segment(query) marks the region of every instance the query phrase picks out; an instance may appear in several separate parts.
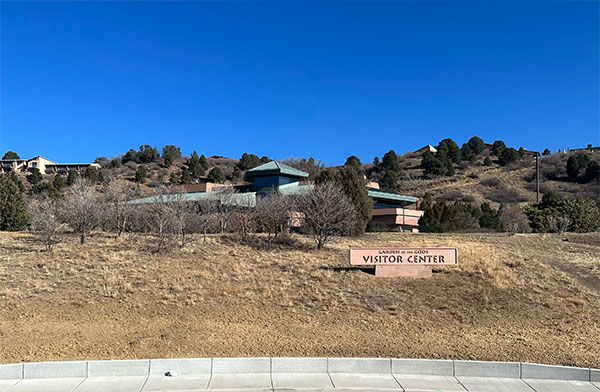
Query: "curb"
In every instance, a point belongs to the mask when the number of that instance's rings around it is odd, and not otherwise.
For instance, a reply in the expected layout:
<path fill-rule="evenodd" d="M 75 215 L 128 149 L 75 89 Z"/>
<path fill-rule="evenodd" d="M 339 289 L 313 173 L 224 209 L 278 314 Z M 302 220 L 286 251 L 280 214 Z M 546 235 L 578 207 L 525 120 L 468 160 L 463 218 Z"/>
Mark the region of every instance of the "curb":
<path fill-rule="evenodd" d="M 169 359 L 117 360 L 46 362 L 21 363 L 17 364 L 0 364 L 0 380 L 63 378 L 113 377 L 128 376 L 160 376 L 169 371 L 182 375 L 249 374 L 312 373 L 330 374 L 349 373 L 439 376 L 504 378 L 600 382 L 600 370 L 596 369 L 515 362 L 499 362 L 448 360 L 384 358 L 370 358 L 278 357 L 240 358 L 191 358 Z"/>

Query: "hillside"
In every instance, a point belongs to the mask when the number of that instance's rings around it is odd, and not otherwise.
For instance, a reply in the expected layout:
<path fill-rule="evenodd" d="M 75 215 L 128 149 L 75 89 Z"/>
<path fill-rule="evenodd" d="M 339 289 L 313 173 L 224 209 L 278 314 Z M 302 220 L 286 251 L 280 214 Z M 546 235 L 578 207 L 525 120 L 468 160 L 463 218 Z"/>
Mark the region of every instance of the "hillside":
<path fill-rule="evenodd" d="M 598 234 L 539 235 L 469 234 L 432 234 L 370 233 L 358 238 L 341 239 L 319 252 L 305 237 L 295 235 L 293 244 L 266 249 L 259 237 L 244 245 L 225 235 L 210 235 L 206 243 L 196 236 L 192 244 L 165 254 L 149 252 L 152 237 L 129 234 L 120 240 L 104 233 L 95 233 L 84 246 L 78 246 L 76 237 L 69 237 L 51 253 L 45 252 L 31 233 L 2 233 L 0 242 L 0 362 L 133 358 L 231 356 L 379 356 L 526 361 L 600 368 L 600 339 L 600 238 Z M 347 254 L 349 246 L 457 246 L 459 253 L 459 267 L 438 267 L 431 280 L 377 279 L 367 271 L 348 267 Z"/>
<path fill-rule="evenodd" d="M 500 165 L 497 157 L 493 155 L 489 146 L 471 160 L 466 160 L 453 165 L 455 172 L 452 176 L 437 176 L 431 177 L 424 174 L 422 163 L 423 154 L 410 152 L 397 156 L 398 163 L 397 184 L 396 191 L 406 194 L 422 197 L 427 191 L 436 199 L 451 201 L 461 200 L 474 203 L 478 205 L 485 201 L 489 202 L 493 208 L 505 205 L 530 203 L 535 201 L 535 159 L 527 154 L 521 159 L 505 166 Z M 563 197 L 588 197 L 600 202 L 600 181 L 576 181 L 568 178 L 566 171 L 567 159 L 576 153 L 556 153 L 540 158 L 540 193 L 544 193 L 552 191 Z M 131 161 L 117 167 L 112 167 L 105 158 L 101 172 L 104 179 L 113 179 L 134 182 L 136 171 L 142 164 L 147 170 L 146 180 L 139 185 L 139 194 L 143 196 L 151 194 L 162 185 L 172 184 L 172 177 L 179 179 L 182 171 L 186 168 L 187 157 L 177 157 L 169 167 L 163 166 L 161 157 L 157 155 L 156 161 L 141 164 Z M 206 175 L 215 167 L 219 168 L 225 177 L 227 183 L 242 181 L 244 171 L 236 169 L 240 162 L 236 159 L 223 157 L 208 157 L 205 175 L 193 181 L 205 182 L 209 181 Z M 315 175 L 325 167 L 320 161 L 289 158 L 286 163 Z M 380 182 L 386 171 L 381 164 L 363 163 L 361 168 L 368 180 Z M 19 175 L 28 192 L 31 188 L 26 179 L 26 172 Z M 600 162 L 600 152 L 586 153 L 593 160 Z M 44 181 L 52 183 L 55 175 L 44 175 Z M 485 158 L 491 158 L 491 165 L 485 166 Z"/>

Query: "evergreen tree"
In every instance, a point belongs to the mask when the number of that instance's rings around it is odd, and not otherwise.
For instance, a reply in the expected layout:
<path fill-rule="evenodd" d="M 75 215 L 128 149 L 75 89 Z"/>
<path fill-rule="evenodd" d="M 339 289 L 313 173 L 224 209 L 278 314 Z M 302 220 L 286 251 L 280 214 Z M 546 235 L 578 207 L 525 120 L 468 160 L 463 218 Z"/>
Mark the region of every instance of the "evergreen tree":
<path fill-rule="evenodd" d="M 135 175 L 135 181 L 139 183 L 143 183 L 146 181 L 147 171 L 144 165 L 140 165 L 137 169 Z"/>
<path fill-rule="evenodd" d="M 473 136 L 467 143 L 467 144 L 471 150 L 475 155 L 478 155 L 485 151 L 486 147 L 484 141 L 480 138 L 476 136 Z"/>
<path fill-rule="evenodd" d="M 380 162 L 379 157 L 375 156 L 373 160 L 373 164 L 376 166 L 379 165 Z"/>
<path fill-rule="evenodd" d="M 180 183 L 180 181 L 176 173 L 174 172 L 173 171 L 170 175 L 169 182 L 170 184 L 175 185 L 176 185 Z"/>
<path fill-rule="evenodd" d="M 430 178 L 440 176 L 449 175 L 449 168 L 453 175 L 453 168 L 452 163 L 446 156 L 445 158 L 445 153 L 441 153 L 435 154 L 431 152 L 427 152 L 422 159 L 421 166 L 424 172 L 424 175 Z"/>
<path fill-rule="evenodd" d="M 201 163 L 200 159 L 196 151 L 193 151 L 192 155 L 186 164 L 189 170 L 190 175 L 193 180 L 197 180 L 205 174 L 205 169 Z"/>
<path fill-rule="evenodd" d="M 97 157 L 96 159 L 95 157 L 94 163 L 100 164 L 99 165 L 103 168 L 109 166 L 110 162 L 107 157 Z"/>
<path fill-rule="evenodd" d="M 351 203 L 354 207 L 357 217 L 355 227 L 352 234 L 356 235 L 364 233 L 371 218 L 372 208 L 372 201 L 368 195 L 368 191 L 366 187 L 366 180 L 354 166 L 345 166 L 339 172 L 339 183 Z"/>
<path fill-rule="evenodd" d="M 267 156 L 262 156 L 260 159 L 260 164 L 265 164 L 271 161 Z"/>
<path fill-rule="evenodd" d="M 121 167 L 121 160 L 117 159 L 119 158 L 115 158 L 110 161 L 109 166 L 111 168 L 117 168 Z"/>
<path fill-rule="evenodd" d="M 137 154 L 137 159 L 138 159 L 140 163 L 149 163 L 158 161 L 159 155 L 158 149 L 154 147 L 152 147 L 148 145 L 143 145 L 139 147 L 139 151 Z"/>
<path fill-rule="evenodd" d="M 552 224 L 552 221 L 556 222 L 559 221 L 568 222 L 567 231 L 582 232 L 596 232 L 600 227 L 600 212 L 595 201 L 588 198 L 574 199 L 563 199 L 553 193 L 546 193 L 542 198 L 541 202 L 536 204 L 530 204 L 524 207 L 524 211 L 528 218 L 531 227 L 534 232 L 550 232 L 556 229 Z"/>
<path fill-rule="evenodd" d="M 479 218 L 479 224 L 481 228 L 491 229 L 495 231 L 501 231 L 501 224 L 500 219 L 501 213 L 501 209 L 496 210 L 492 209 L 488 202 L 485 202 L 480 205 L 481 215 Z"/>
<path fill-rule="evenodd" d="M 579 153 L 581 154 L 572 155 L 568 158 L 566 166 L 566 170 L 568 177 L 572 180 L 576 179 L 578 176 L 586 171 L 588 166 L 591 162 L 589 155 L 584 153 L 583 154 Z"/>
<path fill-rule="evenodd" d="M 204 154 L 200 156 L 199 160 L 200 164 L 204 171 L 204 173 L 207 169 L 208 171 L 209 165 L 208 161 L 205 155 Z M 203 173 L 202 175 L 204 175 Z"/>
<path fill-rule="evenodd" d="M 389 151 L 383 155 L 382 160 L 382 166 L 384 170 L 389 171 L 393 171 L 397 173 L 401 172 L 400 171 L 400 167 L 398 157 L 394 150 Z"/>
<path fill-rule="evenodd" d="M 215 167 L 209 172 L 208 176 L 208 180 L 211 182 L 216 183 L 222 183 L 225 181 L 225 177 L 219 167 Z"/>
<path fill-rule="evenodd" d="M 55 189 L 60 190 L 66 186 L 67 185 L 66 182 L 65 178 L 59 174 L 56 174 L 53 181 L 53 185 Z"/>
<path fill-rule="evenodd" d="M 72 185 L 76 182 L 79 177 L 79 173 L 77 171 L 73 170 L 69 170 L 67 177 L 66 184 L 67 182 L 67 186 L 71 186 Z"/>
<path fill-rule="evenodd" d="M 383 190 L 394 191 L 396 191 L 398 186 L 397 176 L 398 176 L 396 172 L 392 170 L 386 170 L 385 174 L 384 175 L 380 181 L 380 185 Z"/>
<path fill-rule="evenodd" d="M 546 147 L 542 153 L 542 156 L 549 156 L 551 155 L 551 151 L 547 148 Z"/>
<path fill-rule="evenodd" d="M 237 181 L 241 180 L 243 176 L 243 174 L 240 169 L 236 166 L 237 167 L 234 167 L 232 174 L 232 180 Z"/>
<path fill-rule="evenodd" d="M 43 181 L 32 186 L 31 191 L 32 194 L 38 194 L 45 193 L 49 194 L 55 189 L 51 183 Z"/>
<path fill-rule="evenodd" d="M 9 172 L 11 173 L 6 174 L 11 181 L 13 181 L 17 187 L 18 187 L 19 191 L 23 193 L 25 190 L 25 188 L 23 184 L 16 174 L 13 172 Z"/>
<path fill-rule="evenodd" d="M 349 156 L 345 162 L 344 166 L 353 168 L 359 172 L 360 172 L 362 164 L 359 158 L 353 155 L 351 156 Z"/>
<path fill-rule="evenodd" d="M 503 166 L 505 166 L 513 162 L 515 162 L 522 158 L 521 157 L 520 153 L 515 149 L 511 147 L 509 148 L 504 148 L 500 154 L 498 162 Z"/>
<path fill-rule="evenodd" d="M 178 159 L 182 156 L 180 148 L 176 146 L 172 145 L 166 145 L 162 148 L 162 152 L 163 158 L 166 156 L 170 156 L 174 159 Z"/>
<path fill-rule="evenodd" d="M 460 163 L 462 159 L 460 148 L 458 146 L 451 138 L 446 138 L 441 141 L 437 147 L 438 154 L 444 152 L 450 160 L 454 163 Z"/>
<path fill-rule="evenodd" d="M 260 160 L 257 155 L 253 154 L 243 153 L 238 163 L 238 167 L 243 171 L 249 170 L 256 167 L 260 165 Z"/>
<path fill-rule="evenodd" d="M 33 185 L 37 184 L 43 180 L 43 176 L 38 168 L 33 168 L 29 169 L 30 173 L 26 177 L 28 182 Z"/>
<path fill-rule="evenodd" d="M 91 183 L 94 184 L 98 182 L 98 172 L 94 167 L 90 166 L 89 165 L 84 173 L 84 177 L 90 180 Z"/>
<path fill-rule="evenodd" d="M 12 178 L 7 175 L 0 175 L 0 231 L 15 231 L 24 230 L 29 223 L 29 216 L 27 212 L 27 207 L 24 196 L 22 192 Z"/>
<path fill-rule="evenodd" d="M 469 144 L 466 143 L 462 145 L 461 150 L 461 155 L 463 160 L 465 161 L 469 161 L 473 162 L 476 161 L 477 157 L 476 153 L 473 151 Z"/>
<path fill-rule="evenodd" d="M 11 151 L 7 151 L 2 158 L 2 160 L 20 159 L 19 155 L 15 152 Z"/>
<path fill-rule="evenodd" d="M 488 156 L 486 156 L 483 162 L 483 165 L 486 166 L 492 166 L 493 164 L 493 163 L 490 157 Z"/>
<path fill-rule="evenodd" d="M 189 169 L 188 169 L 184 167 L 180 171 L 180 183 L 183 184 L 190 184 L 192 181 L 192 176 Z"/>
<path fill-rule="evenodd" d="M 172 155 L 168 154 L 167 155 L 163 155 L 163 166 L 167 168 L 168 168 L 173 164 L 174 158 Z"/>
<path fill-rule="evenodd" d="M 591 161 L 588 165 L 585 172 L 585 177 L 587 181 L 600 181 L 600 162 L 596 161 Z"/>
<path fill-rule="evenodd" d="M 121 163 L 124 164 L 128 162 L 132 161 L 136 163 L 140 163 L 139 156 L 137 155 L 139 155 L 137 151 L 133 149 L 131 149 L 126 153 L 125 153 L 121 159 Z"/>
<path fill-rule="evenodd" d="M 466 202 L 457 201 L 452 204 L 447 203 L 444 201 L 439 201 L 433 202 L 430 195 L 426 194 L 426 197 L 421 206 L 424 212 L 423 216 L 419 220 L 419 230 L 423 232 L 445 232 L 471 230 L 477 230 L 479 227 L 479 218 L 481 213 L 479 209 Z"/>
<path fill-rule="evenodd" d="M 506 144 L 501 140 L 497 140 L 493 143 L 491 152 L 493 156 L 499 157 L 503 150 L 506 149 Z"/>

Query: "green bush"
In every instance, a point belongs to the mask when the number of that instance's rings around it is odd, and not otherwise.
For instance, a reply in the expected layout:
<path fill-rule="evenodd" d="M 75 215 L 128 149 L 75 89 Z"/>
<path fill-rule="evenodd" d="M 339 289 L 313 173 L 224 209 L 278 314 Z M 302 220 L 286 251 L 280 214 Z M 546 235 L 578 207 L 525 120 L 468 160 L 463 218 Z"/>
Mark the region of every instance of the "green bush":
<path fill-rule="evenodd" d="M 24 230 L 29 223 L 30 218 L 27 211 L 27 207 L 23 193 L 13 179 L 8 175 L 0 175 L 0 230 L 5 231 L 15 231 Z"/>
<path fill-rule="evenodd" d="M 569 222 L 565 230 L 575 232 L 596 232 L 600 227 L 600 212 L 594 200 L 588 198 L 570 199 L 563 199 L 553 193 L 546 193 L 543 197 L 540 203 L 525 206 L 524 211 L 528 218 L 531 227 L 534 232 L 551 232 L 556 231 L 555 222 L 560 221 L 564 223 Z"/>

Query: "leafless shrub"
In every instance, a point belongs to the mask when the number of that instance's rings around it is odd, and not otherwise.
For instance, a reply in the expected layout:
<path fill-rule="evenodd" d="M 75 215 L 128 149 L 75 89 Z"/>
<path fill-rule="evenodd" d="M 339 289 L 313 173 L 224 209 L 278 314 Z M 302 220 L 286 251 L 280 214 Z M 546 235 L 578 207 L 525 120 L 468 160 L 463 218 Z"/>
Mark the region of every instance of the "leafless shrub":
<path fill-rule="evenodd" d="M 85 178 L 80 177 L 76 181 L 68 190 L 60 209 L 60 214 L 61 220 L 68 224 L 74 230 L 80 234 L 80 243 L 84 245 L 86 233 L 94 227 L 99 221 L 100 214 L 99 205 L 99 198 L 91 182 Z"/>
<path fill-rule="evenodd" d="M 238 234 L 242 241 L 247 241 L 249 237 L 249 234 L 255 231 L 257 225 L 256 216 L 255 212 L 249 209 L 236 209 L 229 215 L 229 222 L 230 226 L 234 233 Z"/>
<path fill-rule="evenodd" d="M 417 189 L 422 188 L 426 181 L 421 177 L 413 175 L 407 172 L 400 180 L 398 189 L 401 191 Z"/>
<path fill-rule="evenodd" d="M 288 222 L 290 218 L 290 207 L 291 203 L 289 198 L 278 193 L 273 193 L 256 200 L 256 216 L 259 229 L 266 233 L 268 244 L 271 245 L 271 241 L 273 237 L 277 237 L 278 234 L 286 232 Z"/>
<path fill-rule="evenodd" d="M 461 191 L 457 190 L 451 190 L 439 196 L 438 199 L 447 201 L 451 201 L 462 200 L 464 196 L 464 195 Z"/>
<path fill-rule="evenodd" d="M 46 197 L 42 199 L 32 201 L 29 206 L 29 211 L 31 218 L 32 229 L 38 233 L 42 242 L 45 246 L 47 251 L 51 252 L 55 244 L 57 244 L 61 242 L 59 235 L 64 225 L 60 221 L 59 217 L 61 205 L 59 201 Z"/>
<path fill-rule="evenodd" d="M 176 223 L 175 214 L 171 204 L 167 202 L 169 190 L 165 187 L 157 191 L 151 198 L 149 203 L 143 205 L 138 211 L 141 215 L 145 229 L 157 238 L 156 247 L 157 252 L 167 250 L 174 244 L 173 235 L 176 230 Z"/>
<path fill-rule="evenodd" d="M 515 205 L 509 208 L 503 212 L 500 218 L 502 226 L 505 232 L 512 234 L 529 232 L 530 230 L 528 219 L 520 207 Z"/>
<path fill-rule="evenodd" d="M 224 187 L 213 191 L 211 196 L 213 197 L 217 207 L 216 212 L 218 220 L 220 232 L 223 233 L 229 229 L 228 227 L 232 220 L 234 212 L 236 212 L 237 206 L 236 208 L 237 193 L 232 187 Z M 250 204 L 246 207 L 252 207 Z"/>
<path fill-rule="evenodd" d="M 308 160 L 304 158 L 288 157 L 290 158 L 283 159 L 281 162 L 287 165 L 295 168 L 309 173 L 312 177 L 320 171 L 325 168 L 325 164 L 320 160 L 316 160 L 311 157 Z"/>
<path fill-rule="evenodd" d="M 484 194 L 485 198 L 498 203 L 502 204 L 509 203 L 513 203 L 524 202 L 529 200 L 527 196 L 523 194 L 515 188 L 510 188 L 503 185 Z"/>
<path fill-rule="evenodd" d="M 544 157 L 540 159 L 540 173 L 546 178 L 550 180 L 559 180 L 563 179 L 567 177 L 566 168 L 566 162 L 568 158 L 568 154 L 553 154 L 553 155 Z"/>
<path fill-rule="evenodd" d="M 185 199 L 185 193 L 170 193 L 169 198 L 168 207 L 170 207 L 174 222 L 174 228 L 179 238 L 181 247 L 185 246 L 187 237 L 187 235 L 191 233 L 194 228 L 194 221 L 197 213 L 195 204 Z"/>
<path fill-rule="evenodd" d="M 503 183 L 502 182 L 499 178 L 495 177 L 489 177 L 480 181 L 480 184 L 485 186 L 492 187 L 497 187 L 501 185 Z"/>
<path fill-rule="evenodd" d="M 103 225 L 106 229 L 114 230 L 119 237 L 127 228 L 133 215 L 134 210 L 134 206 L 127 202 L 135 198 L 137 191 L 136 185 L 120 181 L 113 180 L 108 182 L 103 189 L 102 201 L 104 206 L 102 211 Z"/>
<path fill-rule="evenodd" d="M 562 216 L 558 217 L 552 216 L 547 216 L 548 226 L 550 231 L 556 233 L 562 234 L 567 231 L 572 222 L 571 218 L 568 216 Z"/>
<path fill-rule="evenodd" d="M 207 233 L 220 230 L 220 221 L 218 213 L 219 211 L 217 199 L 211 198 L 200 199 L 196 204 L 198 213 L 194 217 L 194 222 L 199 232 L 203 233 L 203 242 L 205 242 Z"/>
<path fill-rule="evenodd" d="M 338 186 L 332 183 L 324 183 L 314 187 L 311 191 L 305 193 L 297 196 L 296 201 L 299 211 L 304 214 L 304 223 L 302 227 L 305 232 L 315 240 L 318 249 L 320 249 L 333 237 L 337 235 L 345 235 L 350 233 L 355 226 L 356 217 L 356 213 L 353 207 L 344 193 Z"/>

